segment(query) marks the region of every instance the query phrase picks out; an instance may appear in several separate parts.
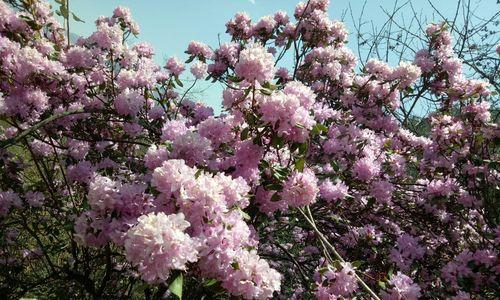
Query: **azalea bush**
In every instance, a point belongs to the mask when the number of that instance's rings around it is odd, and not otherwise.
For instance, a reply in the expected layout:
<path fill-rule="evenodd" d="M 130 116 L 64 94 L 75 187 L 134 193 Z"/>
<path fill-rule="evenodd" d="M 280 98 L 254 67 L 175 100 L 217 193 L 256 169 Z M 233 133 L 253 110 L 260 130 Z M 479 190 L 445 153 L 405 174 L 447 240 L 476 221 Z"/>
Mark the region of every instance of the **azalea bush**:
<path fill-rule="evenodd" d="M 129 37 L 140 33 L 127 8 L 118 7 L 111 16 L 97 19 L 95 32 L 70 44 L 66 33 L 44 1 L 19 1 L 14 7 L 0 2 L 0 111 L 2 131 L 0 146 L 0 293 L 6 297 L 72 298 L 221 299 L 234 297 L 248 299 L 420 299 L 492 299 L 498 296 L 499 258 L 499 127 L 490 117 L 491 92 L 487 82 L 466 77 L 460 60 L 455 56 L 446 23 L 430 24 L 423 33 L 428 47 L 417 52 L 414 59 L 392 66 L 377 60 L 368 60 L 361 69 L 353 52 L 347 47 L 348 33 L 345 24 L 328 18 L 328 0 L 311 0 L 297 5 L 293 17 L 281 12 L 254 21 L 241 12 L 225 25 L 231 41 L 214 47 L 195 41 L 186 46 L 187 62 L 172 57 L 162 66 L 155 65 L 153 48 L 145 43 L 128 44 Z M 415 86 L 423 87 L 440 107 L 425 117 L 430 129 L 417 135 L 395 116 L 402 100 L 418 97 Z M 200 80 L 223 84 L 222 115 L 215 116 L 212 108 L 190 99 L 188 90 Z"/>

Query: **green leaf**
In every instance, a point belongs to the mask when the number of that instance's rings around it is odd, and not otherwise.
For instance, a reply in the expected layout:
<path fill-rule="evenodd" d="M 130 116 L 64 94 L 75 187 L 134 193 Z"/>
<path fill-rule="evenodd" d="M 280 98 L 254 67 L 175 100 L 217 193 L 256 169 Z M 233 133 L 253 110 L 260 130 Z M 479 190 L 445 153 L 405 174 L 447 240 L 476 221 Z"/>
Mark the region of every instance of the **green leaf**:
<path fill-rule="evenodd" d="M 283 137 L 279 137 L 278 135 L 273 135 L 271 139 L 271 145 L 274 147 L 279 149 L 280 148 L 284 145 L 285 141 Z"/>
<path fill-rule="evenodd" d="M 175 76 L 174 78 L 176 83 L 181 87 L 183 87 L 183 85 L 181 81 L 178 76 Z"/>
<path fill-rule="evenodd" d="M 408 86 L 405 90 L 406 94 L 409 94 L 414 92 L 414 89 L 410 86 Z"/>
<path fill-rule="evenodd" d="M 218 283 L 218 280 L 214 279 L 208 279 L 204 281 L 203 286 L 205 287 L 209 287 L 214 285 Z"/>
<path fill-rule="evenodd" d="M 281 181 L 287 177 L 282 174 L 278 172 L 274 172 L 273 174 L 273 178 L 278 179 L 276 180 Z"/>
<path fill-rule="evenodd" d="M 394 272 L 394 268 L 391 267 L 388 272 L 388 274 L 387 274 L 389 278 L 392 278 L 392 276 Z"/>
<path fill-rule="evenodd" d="M 73 18 L 76 22 L 80 22 L 85 23 L 85 21 L 81 19 L 73 13 L 72 14 Z"/>
<path fill-rule="evenodd" d="M 267 185 L 264 187 L 268 190 L 277 190 L 277 191 L 282 189 L 282 185 L 276 183 L 272 183 Z"/>
<path fill-rule="evenodd" d="M 294 143 L 290 146 L 290 151 L 293 152 L 299 148 L 300 145 L 301 144 L 296 142 Z"/>
<path fill-rule="evenodd" d="M 378 281 L 378 283 L 379 287 L 383 289 L 384 291 L 386 288 L 386 286 L 385 282 L 381 281 Z"/>
<path fill-rule="evenodd" d="M 249 127 L 248 127 L 244 129 L 243 129 L 240 134 L 240 140 L 244 141 L 245 140 L 248 138 L 249 131 Z"/>
<path fill-rule="evenodd" d="M 182 273 L 180 273 L 169 286 L 169 290 L 180 299 L 182 299 L 183 280 L 183 276 Z"/>
<path fill-rule="evenodd" d="M 355 268 L 359 268 L 363 263 L 362 261 L 354 261 L 350 263 L 352 264 L 351 265 Z"/>
<path fill-rule="evenodd" d="M 239 82 L 243 81 L 243 78 L 238 78 L 237 76 L 229 75 L 228 78 L 231 82 L 235 83 L 239 83 Z"/>
<path fill-rule="evenodd" d="M 261 86 L 267 90 L 273 91 L 276 90 L 277 86 L 273 84 L 270 83 L 270 82 L 266 82 Z"/>
<path fill-rule="evenodd" d="M 333 260 L 333 265 L 337 271 L 339 271 L 343 269 L 342 265 L 341 265 L 340 261 L 336 260 L 334 262 Z"/>
<path fill-rule="evenodd" d="M 249 216 L 245 211 L 241 210 L 240 211 L 240 212 L 242 216 L 245 220 L 251 220 L 250 214 Z"/>
<path fill-rule="evenodd" d="M 307 142 L 304 143 L 303 143 L 299 146 L 298 151 L 299 149 L 299 155 L 303 155 L 307 152 L 308 146 Z"/>
<path fill-rule="evenodd" d="M 248 96 L 252 89 L 252 87 L 248 87 L 245 91 L 244 93 L 244 97 L 242 98 L 246 98 Z"/>
<path fill-rule="evenodd" d="M 60 12 L 63 17 L 67 19 L 69 18 L 69 13 L 67 7 L 63 5 L 61 5 L 59 9 Z"/>
<path fill-rule="evenodd" d="M 264 88 L 262 89 L 260 89 L 260 91 L 262 94 L 270 96 L 272 93 L 272 91 Z"/>
<path fill-rule="evenodd" d="M 273 202 L 279 202 L 281 198 L 278 193 L 274 193 L 271 198 L 270 201 Z"/>
<path fill-rule="evenodd" d="M 316 124 L 312 129 L 311 131 L 313 136 L 319 135 L 320 133 L 324 132 L 324 133 L 328 132 L 328 127 L 322 124 Z"/>
<path fill-rule="evenodd" d="M 331 161 L 330 164 L 335 172 L 338 172 L 340 169 L 340 167 L 337 161 Z"/>
<path fill-rule="evenodd" d="M 263 160 L 261 160 L 259 165 L 259 169 L 265 170 L 266 169 L 270 167 L 269 163 L 267 161 Z"/>
<path fill-rule="evenodd" d="M 303 158 L 301 158 L 295 162 L 295 169 L 299 171 L 300 172 L 302 172 L 304 168 L 305 164 L 305 159 Z"/>
<path fill-rule="evenodd" d="M 185 61 L 186 64 L 190 63 L 194 60 L 195 56 L 190 56 L 188 60 Z"/>
<path fill-rule="evenodd" d="M 258 136 L 257 136 L 252 140 L 253 144 L 257 145 L 262 146 L 262 142 L 260 137 Z"/>

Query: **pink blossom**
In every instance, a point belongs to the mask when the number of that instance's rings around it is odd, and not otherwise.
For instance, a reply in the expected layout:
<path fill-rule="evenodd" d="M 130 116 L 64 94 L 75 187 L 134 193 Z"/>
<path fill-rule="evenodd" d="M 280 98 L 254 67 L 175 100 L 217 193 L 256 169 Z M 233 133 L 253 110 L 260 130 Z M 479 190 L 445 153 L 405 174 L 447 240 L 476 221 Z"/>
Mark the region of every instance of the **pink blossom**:
<path fill-rule="evenodd" d="M 270 96 L 263 98 L 259 109 L 262 114 L 262 120 L 274 126 L 279 125 L 276 129 L 280 136 L 284 136 L 293 141 L 302 142 L 308 137 L 308 130 L 310 130 L 315 123 L 310 112 L 305 109 L 301 104 L 300 99 L 296 94 L 286 94 L 280 91 L 274 93 Z"/>
<path fill-rule="evenodd" d="M 167 160 L 168 158 L 168 151 L 165 147 L 161 146 L 151 145 L 153 146 L 150 146 L 144 158 L 144 164 L 148 169 L 153 170 L 157 168 L 162 166 L 163 162 Z"/>
<path fill-rule="evenodd" d="M 187 131 L 186 133 L 175 138 L 172 144 L 171 158 L 181 159 L 185 160 L 188 165 L 193 166 L 196 164 L 200 164 L 205 163 L 209 159 L 213 152 L 210 140 L 201 136 L 199 133 L 195 132 Z"/>
<path fill-rule="evenodd" d="M 176 57 L 172 57 L 168 59 L 165 68 L 174 76 L 179 76 L 185 69 L 184 64 Z"/>
<path fill-rule="evenodd" d="M 11 190 L 7 190 L 9 191 L 0 191 L 0 217 L 3 217 L 7 215 L 12 207 L 18 207 L 18 208 L 22 206 L 22 202 L 20 198 L 17 193 L 15 193 Z"/>
<path fill-rule="evenodd" d="M 205 77 L 207 72 L 208 67 L 207 66 L 205 63 L 199 61 L 192 63 L 190 70 L 193 76 L 197 79 L 201 79 Z"/>
<path fill-rule="evenodd" d="M 394 190 L 394 186 L 389 182 L 381 180 L 377 181 L 374 181 L 371 185 L 370 193 L 377 201 L 378 202 L 382 204 L 386 204 L 390 203 L 392 198 L 392 194 Z"/>
<path fill-rule="evenodd" d="M 136 116 L 145 103 L 145 98 L 141 93 L 136 90 L 131 90 L 133 89 L 126 88 L 115 98 L 114 103 L 115 108 L 118 113 L 122 115 Z"/>
<path fill-rule="evenodd" d="M 375 159 L 371 157 L 365 157 L 356 161 L 353 167 L 353 175 L 355 175 L 359 180 L 364 181 L 368 181 L 379 174 L 380 170 L 380 166 L 376 160 L 375 162 Z"/>
<path fill-rule="evenodd" d="M 183 184 L 189 181 L 193 178 L 196 171 L 188 167 L 183 160 L 168 160 L 163 162 L 162 166 L 155 169 L 152 177 L 151 184 L 159 191 L 168 194 L 175 193 L 179 191 Z"/>
<path fill-rule="evenodd" d="M 264 16 L 253 26 L 253 30 L 254 34 L 258 35 L 262 34 L 264 35 L 268 35 L 272 33 L 277 25 L 277 21 L 275 20 L 273 16 Z"/>
<path fill-rule="evenodd" d="M 93 209 L 102 211 L 108 209 L 113 209 L 118 198 L 118 192 L 121 185 L 107 177 L 99 175 L 96 175 L 90 183 L 89 186 L 89 191 L 87 196 L 89 204 Z"/>
<path fill-rule="evenodd" d="M 343 181 L 336 181 L 335 185 L 330 179 L 325 179 L 327 180 L 323 181 L 319 187 L 321 197 L 330 202 L 333 201 L 343 200 L 348 194 L 348 188 Z"/>
<path fill-rule="evenodd" d="M 238 12 L 240 13 L 236 13 L 233 19 L 226 23 L 227 32 L 236 38 L 241 38 L 245 39 L 250 37 L 252 32 L 251 21 L 250 17 L 245 13 L 244 13 Z"/>
<path fill-rule="evenodd" d="M 89 183 L 91 179 L 94 172 L 94 168 L 90 162 L 84 160 L 77 163 L 78 164 L 68 166 L 67 173 L 67 178 L 70 182 L 77 181 L 75 182 L 85 183 Z"/>
<path fill-rule="evenodd" d="M 87 49 L 83 47 L 78 46 L 74 46 L 70 48 L 65 52 L 66 64 L 67 66 L 75 68 L 86 68 L 91 67 L 94 62 L 93 58 L 92 57 L 92 53 Z"/>
<path fill-rule="evenodd" d="M 178 137 L 179 137 L 184 134 L 188 131 L 188 127 L 186 125 L 186 120 L 178 119 L 176 120 L 167 120 L 164 124 L 162 130 L 161 140 L 164 141 L 172 141 Z"/>
<path fill-rule="evenodd" d="M 396 263 L 399 268 L 404 271 L 410 271 L 410 266 L 415 260 L 422 259 L 426 251 L 419 243 L 420 239 L 407 234 L 403 234 L 397 238 L 397 248 L 393 249 L 390 254 L 391 260 Z"/>
<path fill-rule="evenodd" d="M 319 191 L 317 184 L 317 179 L 314 173 L 311 169 L 306 168 L 301 172 L 294 171 L 284 184 L 281 194 L 282 199 L 292 207 L 299 207 L 307 205 L 316 202 L 316 197 Z"/>
<path fill-rule="evenodd" d="M 191 55 L 198 56 L 204 58 L 209 59 L 213 58 L 214 53 L 212 49 L 207 45 L 203 43 L 196 41 L 191 41 L 188 46 L 187 53 Z"/>
<path fill-rule="evenodd" d="M 230 142 L 234 139 L 235 135 L 233 131 L 233 122 L 232 118 L 227 117 L 219 118 L 210 117 L 205 120 L 201 122 L 197 126 L 199 134 L 204 137 L 210 140 L 215 149 L 221 145 L 221 144 Z"/>
<path fill-rule="evenodd" d="M 67 143 L 68 148 L 68 152 L 70 156 L 77 160 L 83 160 L 87 154 L 90 148 L 90 146 L 88 142 L 69 139 Z"/>
<path fill-rule="evenodd" d="M 389 280 L 389 284 L 393 286 L 388 293 L 384 292 L 382 294 L 382 300 L 417 300 L 421 296 L 420 289 L 418 285 L 413 283 L 413 280 L 409 277 L 400 272 L 399 272 Z"/>
<path fill-rule="evenodd" d="M 171 270 L 185 270 L 187 262 L 195 262 L 198 258 L 198 252 L 199 242 L 183 232 L 191 225 L 184 218 L 183 213 L 168 215 L 161 212 L 157 214 L 152 213 L 139 217 L 137 225 L 128 230 L 124 244 L 127 260 L 137 267 L 142 277 L 145 281 L 150 283 L 164 281 L 168 279 Z"/>
<path fill-rule="evenodd" d="M 316 290 L 315 294 L 317 299 L 325 300 L 332 299 L 336 299 L 341 296 L 346 297 L 351 295 L 358 289 L 358 285 L 353 266 L 348 262 L 342 262 L 339 269 L 328 264 L 324 269 L 317 270 L 314 276 L 316 283 Z"/>
<path fill-rule="evenodd" d="M 281 275 L 275 270 L 269 267 L 269 264 L 258 256 L 255 251 L 245 251 L 243 250 L 236 254 L 232 266 L 222 284 L 232 295 L 243 297 L 245 299 L 265 299 L 273 297 L 273 292 L 279 290 L 281 285 Z"/>
<path fill-rule="evenodd" d="M 30 206 L 35 207 L 41 207 L 43 204 L 45 200 L 45 196 L 40 192 L 30 192 L 32 191 L 28 192 L 25 194 L 26 200 Z"/>
<path fill-rule="evenodd" d="M 275 69 L 274 68 L 274 60 L 273 55 L 267 52 L 265 48 L 258 44 L 249 44 L 245 49 L 241 51 L 238 62 L 235 67 L 235 71 L 237 76 L 246 80 L 252 82 L 256 81 L 262 84 L 267 81 L 270 81 L 274 76 Z"/>

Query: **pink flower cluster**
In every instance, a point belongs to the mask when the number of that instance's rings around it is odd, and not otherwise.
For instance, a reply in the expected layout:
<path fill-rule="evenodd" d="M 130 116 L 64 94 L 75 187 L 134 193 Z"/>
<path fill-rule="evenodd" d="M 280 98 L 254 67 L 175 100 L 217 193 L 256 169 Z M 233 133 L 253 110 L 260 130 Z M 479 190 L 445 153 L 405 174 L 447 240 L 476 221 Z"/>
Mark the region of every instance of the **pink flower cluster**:
<path fill-rule="evenodd" d="M 215 177 L 188 166 L 181 160 L 166 160 L 161 167 L 155 169 L 152 179 L 152 185 L 163 194 L 158 197 L 163 204 L 172 209 L 173 202 L 186 217 L 191 226 L 191 236 L 201 241 L 199 267 L 203 275 L 221 280 L 222 284 L 231 294 L 249 299 L 271 297 L 273 292 L 280 288 L 280 274 L 272 268 L 254 252 L 246 249 L 254 246 L 256 242 L 251 238 L 250 229 L 244 221 L 239 209 L 244 208 L 249 204 L 246 198 L 249 188 L 245 181 L 228 177 L 221 174 Z"/>
<path fill-rule="evenodd" d="M 304 142 L 308 135 L 308 131 L 316 124 L 309 110 L 310 110 L 315 99 L 315 96 L 311 89 L 298 82 L 289 82 L 282 91 L 274 93 L 270 96 L 263 96 L 260 105 L 259 110 L 262 115 L 262 120 L 272 125 L 279 135 L 283 136 L 292 141 L 300 142 Z"/>
<path fill-rule="evenodd" d="M 382 293 L 382 299 L 387 300 L 403 300 L 401 299 L 415 300 L 419 299 L 421 295 L 420 288 L 417 284 L 413 283 L 413 280 L 409 277 L 400 272 L 396 274 L 388 281 L 392 287 L 387 293 Z"/>
<path fill-rule="evenodd" d="M 237 76 L 251 82 L 257 81 L 261 84 L 271 80 L 274 76 L 275 69 L 274 68 L 274 60 L 273 55 L 268 52 L 265 48 L 260 45 L 255 43 L 247 46 L 245 49 L 240 52 L 238 62 L 235 66 L 235 72 Z"/>
<path fill-rule="evenodd" d="M 184 218 L 183 213 L 167 215 L 162 212 L 156 213 L 152 213 L 139 217 L 137 225 L 129 229 L 127 232 L 124 244 L 126 257 L 131 263 L 137 267 L 143 278 L 147 283 L 166 281 L 170 274 L 171 270 L 185 270 L 187 263 L 197 261 L 199 242 L 183 232 L 191 225 Z"/>
<path fill-rule="evenodd" d="M 317 184 L 317 179 L 313 171 L 307 168 L 300 172 L 295 171 L 285 182 L 283 186 L 283 190 L 280 194 L 282 199 L 291 207 L 300 207 L 311 204 L 316 202 L 316 198 L 319 191 Z"/>
<path fill-rule="evenodd" d="M 353 266 L 348 262 L 341 262 L 338 267 L 329 265 L 316 271 L 314 276 L 316 281 L 316 291 L 315 293 L 316 299 L 322 300 L 333 299 L 337 299 L 341 297 L 346 297 L 353 296 L 358 288 L 358 284 Z"/>

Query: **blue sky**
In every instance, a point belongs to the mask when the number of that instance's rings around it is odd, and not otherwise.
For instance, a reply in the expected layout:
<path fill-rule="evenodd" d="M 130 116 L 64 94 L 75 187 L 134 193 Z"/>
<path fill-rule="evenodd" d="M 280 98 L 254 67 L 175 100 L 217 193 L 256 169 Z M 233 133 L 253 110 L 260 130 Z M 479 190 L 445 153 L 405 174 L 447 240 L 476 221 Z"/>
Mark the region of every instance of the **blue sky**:
<path fill-rule="evenodd" d="M 157 63 L 163 65 L 169 56 L 176 55 L 181 58 L 185 58 L 184 52 L 190 40 L 198 40 L 213 46 L 218 45 L 218 33 L 222 42 L 229 40 L 225 33 L 225 24 L 236 12 L 245 11 L 255 20 L 265 15 L 271 14 L 279 10 L 285 11 L 291 15 L 295 6 L 299 1 L 295 0 L 142 0 L 70 0 L 70 9 L 86 23 L 71 22 L 71 31 L 81 36 L 87 36 L 94 31 L 94 20 L 99 16 L 112 14 L 113 9 L 119 5 L 130 7 L 134 19 L 139 23 L 141 30 L 139 40 L 149 42 L 155 49 Z M 329 14 L 334 19 L 344 19 L 350 32 L 354 31 L 349 10 L 349 4 L 355 17 L 359 17 L 364 0 L 331 0 Z M 380 27 L 388 18 L 381 8 L 391 11 L 395 4 L 396 0 L 367 0 L 364 16 L 366 20 L 373 21 L 374 27 Z M 218 113 L 220 110 L 220 100 L 222 88 L 216 84 L 214 85 L 203 84 L 199 91 L 203 90 L 198 100 L 210 104 Z M 432 14 L 432 8 L 426 0 L 411 0 L 414 10 L 426 17 L 426 23 L 441 20 L 441 17 Z M 486 17 L 499 10 L 495 0 L 472 0 L 473 6 L 478 8 L 477 13 Z M 447 18 L 451 18 L 458 0 L 432 0 L 433 5 L 444 13 Z M 407 9 L 401 14 L 408 15 L 412 12 Z M 354 47 L 355 38 L 351 37 L 351 43 Z M 397 2 L 403 5 L 408 0 Z"/>

